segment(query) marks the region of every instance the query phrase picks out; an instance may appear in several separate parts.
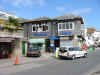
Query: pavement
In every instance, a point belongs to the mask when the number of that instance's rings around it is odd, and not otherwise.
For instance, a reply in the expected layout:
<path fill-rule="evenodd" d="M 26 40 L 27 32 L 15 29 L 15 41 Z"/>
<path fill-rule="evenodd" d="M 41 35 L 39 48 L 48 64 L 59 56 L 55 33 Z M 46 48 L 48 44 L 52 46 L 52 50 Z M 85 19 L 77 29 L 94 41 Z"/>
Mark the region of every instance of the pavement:
<path fill-rule="evenodd" d="M 12 66 L 7 66 L 3 67 L 5 66 L 2 67 L 1 65 L 0 70 L 0 75 L 100 75 L 99 72 L 100 74 L 100 48 L 97 48 L 96 51 L 89 55 L 88 58 L 81 58 L 74 60 L 59 59 L 55 59 L 54 57 L 46 55 L 43 55 L 43 57 L 37 58 L 26 58 L 26 57 L 21 59 L 20 57 L 19 60 L 20 64 L 18 65 L 13 65 L 14 64 L 12 61 L 12 64 L 11 62 Z M 21 60 L 24 60 L 22 63 Z M 0 65 L 2 62 L 4 61 L 0 62 Z M 13 61 L 15 60 L 11 60 Z"/>
<path fill-rule="evenodd" d="M 45 60 L 52 57 L 53 56 L 55 55 L 52 54 L 46 53 L 44 54 L 40 57 L 28 57 L 22 56 L 18 57 L 18 65 L 22 65 L 28 63 L 34 62 L 38 61 Z M 12 58 L 10 59 L 1 59 L 0 62 L 0 68 L 9 67 L 16 65 L 15 64 L 15 62 L 16 58 Z"/>

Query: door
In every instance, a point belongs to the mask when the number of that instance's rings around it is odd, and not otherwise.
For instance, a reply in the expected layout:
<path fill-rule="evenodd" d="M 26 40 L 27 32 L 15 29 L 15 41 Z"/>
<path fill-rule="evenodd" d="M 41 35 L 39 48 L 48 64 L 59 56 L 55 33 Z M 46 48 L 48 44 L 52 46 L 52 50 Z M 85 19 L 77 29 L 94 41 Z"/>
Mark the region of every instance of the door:
<path fill-rule="evenodd" d="M 81 57 L 82 55 L 82 50 L 79 48 L 77 48 L 78 53 L 78 57 Z"/>
<path fill-rule="evenodd" d="M 25 55 L 25 41 L 23 41 L 22 44 L 22 54 Z"/>
<path fill-rule="evenodd" d="M 76 57 L 80 57 L 81 55 L 81 49 L 76 47 L 75 49 L 74 47 L 74 49 L 76 56 Z"/>

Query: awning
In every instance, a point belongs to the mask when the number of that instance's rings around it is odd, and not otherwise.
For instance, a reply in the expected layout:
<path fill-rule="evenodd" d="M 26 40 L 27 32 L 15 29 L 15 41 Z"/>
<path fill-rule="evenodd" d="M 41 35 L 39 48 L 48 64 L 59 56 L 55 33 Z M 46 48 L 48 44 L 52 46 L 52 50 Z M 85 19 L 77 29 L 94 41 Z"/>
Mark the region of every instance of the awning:
<path fill-rule="evenodd" d="M 31 39 L 30 38 L 29 43 L 45 43 L 45 39 Z"/>
<path fill-rule="evenodd" d="M 13 42 L 11 41 L 15 39 L 11 38 L 0 38 L 0 42 Z"/>
<path fill-rule="evenodd" d="M 49 39 L 52 40 L 57 40 L 59 39 L 55 36 L 50 36 Z"/>

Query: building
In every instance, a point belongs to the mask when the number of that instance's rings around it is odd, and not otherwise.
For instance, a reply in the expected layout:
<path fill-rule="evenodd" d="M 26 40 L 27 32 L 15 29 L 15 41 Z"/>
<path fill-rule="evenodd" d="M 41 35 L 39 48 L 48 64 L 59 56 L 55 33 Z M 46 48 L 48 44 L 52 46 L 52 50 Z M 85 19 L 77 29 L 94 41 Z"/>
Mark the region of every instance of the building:
<path fill-rule="evenodd" d="M 85 41 L 85 25 L 82 17 L 73 15 L 74 14 L 67 14 L 56 18 L 58 22 L 58 34 L 60 41 L 60 47 L 64 46 L 69 47 L 76 46 L 81 47 L 82 45 Z"/>
<path fill-rule="evenodd" d="M 0 10 L 0 19 L 4 19 L 7 20 L 9 16 L 13 17 L 14 18 L 19 18 L 17 16 L 11 13 L 10 13 L 3 11 Z"/>
<path fill-rule="evenodd" d="M 39 17 L 39 18 L 27 21 L 23 22 L 25 23 L 21 23 L 24 27 L 24 36 L 25 40 L 26 40 L 33 43 L 37 46 L 36 44 L 40 45 L 41 43 L 41 51 L 44 52 L 45 51 L 50 52 L 50 47 L 49 49 L 50 45 L 50 42 L 54 43 L 54 39 L 56 39 L 55 35 L 56 37 L 57 35 L 57 28 L 54 27 L 58 27 L 54 24 L 57 23 L 48 17 L 43 16 L 45 17 L 43 17 Z M 52 41 L 49 40 L 52 39 Z M 52 43 L 51 45 L 53 45 Z"/>
<path fill-rule="evenodd" d="M 46 51 L 48 52 L 52 50 L 50 49 L 54 47 L 54 49 L 57 47 L 68 46 L 66 47 L 73 46 L 79 46 L 81 47 L 85 40 L 84 37 L 85 39 L 85 25 L 82 17 L 73 15 L 74 14 L 65 14 L 67 15 L 60 16 L 52 19 L 48 17 L 43 16 L 39 18 L 31 20 L 26 21 L 20 24 L 22 24 L 24 28 L 24 37 L 26 41 L 27 39 L 27 41 L 35 44 L 37 43 L 41 43 L 41 51 Z"/>
<path fill-rule="evenodd" d="M 0 20 L 0 58 L 10 58 L 16 56 L 17 52 L 18 53 L 20 57 L 22 55 L 22 51 L 20 50 L 22 50 L 21 46 L 22 42 L 21 43 L 23 36 L 23 30 L 19 28 L 17 30 L 17 27 L 10 23 L 5 20 L 1 19 Z"/>
<path fill-rule="evenodd" d="M 94 46 L 95 44 L 94 39 L 92 35 L 96 30 L 95 28 L 86 28 L 86 37 L 85 35 L 86 44 L 89 48 L 89 46 Z"/>
<path fill-rule="evenodd" d="M 100 31 L 95 31 L 92 35 L 92 36 L 94 40 L 95 44 L 99 45 L 100 43 Z"/>

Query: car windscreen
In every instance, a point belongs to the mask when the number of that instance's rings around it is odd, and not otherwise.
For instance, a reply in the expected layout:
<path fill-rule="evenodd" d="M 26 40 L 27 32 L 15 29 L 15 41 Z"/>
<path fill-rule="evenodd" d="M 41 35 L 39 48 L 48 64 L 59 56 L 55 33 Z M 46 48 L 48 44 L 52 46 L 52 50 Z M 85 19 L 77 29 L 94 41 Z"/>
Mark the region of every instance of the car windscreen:
<path fill-rule="evenodd" d="M 32 50 L 37 51 L 40 49 L 38 48 L 28 48 L 29 51 L 34 51 Z"/>
<path fill-rule="evenodd" d="M 60 50 L 67 50 L 67 48 L 65 47 L 61 47 Z"/>
<path fill-rule="evenodd" d="M 31 51 L 36 50 L 34 51 L 39 50 L 39 46 L 36 44 L 27 44 L 29 45 L 28 48 L 29 46 L 28 50 Z"/>

